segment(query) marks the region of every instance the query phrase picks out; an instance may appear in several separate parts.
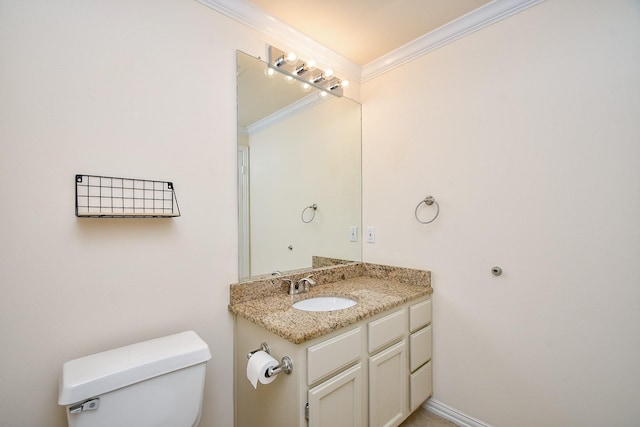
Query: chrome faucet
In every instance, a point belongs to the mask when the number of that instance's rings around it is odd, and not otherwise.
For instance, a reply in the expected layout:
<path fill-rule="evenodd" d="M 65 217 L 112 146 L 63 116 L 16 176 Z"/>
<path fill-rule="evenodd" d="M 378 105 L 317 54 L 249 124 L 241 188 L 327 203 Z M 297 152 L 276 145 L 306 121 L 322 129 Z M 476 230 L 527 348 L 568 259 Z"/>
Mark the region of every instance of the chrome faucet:
<path fill-rule="evenodd" d="M 289 295 L 296 295 L 296 294 L 309 292 L 310 286 L 315 286 L 316 282 L 311 278 L 312 274 L 301 279 L 296 282 L 290 279 L 283 279 L 283 281 L 289 285 Z"/>
<path fill-rule="evenodd" d="M 298 293 L 307 292 L 309 292 L 309 286 L 315 286 L 316 282 L 312 279 L 311 278 L 312 274 L 308 276 L 303 278 L 298 281 L 297 284 Z"/>
<path fill-rule="evenodd" d="M 283 279 L 283 281 L 289 285 L 289 295 L 295 295 L 299 292 L 297 288 L 297 286 L 293 280 L 289 279 Z"/>

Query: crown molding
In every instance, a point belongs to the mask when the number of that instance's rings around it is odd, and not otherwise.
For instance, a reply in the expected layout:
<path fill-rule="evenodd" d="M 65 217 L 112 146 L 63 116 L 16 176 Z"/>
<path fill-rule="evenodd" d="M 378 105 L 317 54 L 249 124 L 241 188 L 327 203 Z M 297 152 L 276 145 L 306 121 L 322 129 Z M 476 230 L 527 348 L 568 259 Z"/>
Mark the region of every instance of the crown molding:
<path fill-rule="evenodd" d="M 538 4 L 545 0 L 494 0 L 487 4 L 418 38 L 362 67 L 307 36 L 303 33 L 270 15 L 248 0 L 196 0 L 220 13 L 262 33 L 307 56 L 313 56 L 318 62 L 330 65 L 345 78 L 355 82 L 365 82 L 458 39 Z"/>
<path fill-rule="evenodd" d="M 328 95 L 325 97 L 321 97 L 319 92 L 316 92 L 301 99 L 280 110 L 275 112 L 264 118 L 247 126 L 246 131 L 248 135 L 252 135 L 262 130 L 270 127 L 294 115 L 323 102 L 329 97 L 334 95 Z"/>
<path fill-rule="evenodd" d="M 362 71 L 361 82 L 369 80 L 415 59 L 416 58 L 465 36 L 538 4 L 545 0 L 495 0 L 418 38 L 364 66 Z"/>

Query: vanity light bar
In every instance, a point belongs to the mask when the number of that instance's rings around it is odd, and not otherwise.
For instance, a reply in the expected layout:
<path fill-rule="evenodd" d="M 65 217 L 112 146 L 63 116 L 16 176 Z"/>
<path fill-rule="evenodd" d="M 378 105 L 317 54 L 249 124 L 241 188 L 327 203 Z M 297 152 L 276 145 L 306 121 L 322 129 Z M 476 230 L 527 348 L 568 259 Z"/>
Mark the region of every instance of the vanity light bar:
<path fill-rule="evenodd" d="M 278 70 L 289 76 L 329 93 L 339 97 L 343 97 L 343 85 L 340 79 L 321 69 L 310 66 L 303 60 L 287 54 L 274 46 L 269 46 L 268 53 L 268 61 L 271 68 Z"/>

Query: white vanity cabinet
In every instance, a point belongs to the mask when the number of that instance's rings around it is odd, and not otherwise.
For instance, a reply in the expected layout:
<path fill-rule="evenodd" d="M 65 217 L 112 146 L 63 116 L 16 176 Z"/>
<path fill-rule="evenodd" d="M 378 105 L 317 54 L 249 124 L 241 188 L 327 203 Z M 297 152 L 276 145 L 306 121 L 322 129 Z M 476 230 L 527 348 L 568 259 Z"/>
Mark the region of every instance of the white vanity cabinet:
<path fill-rule="evenodd" d="M 236 315 L 235 348 L 235 413 L 236 427 L 259 425 L 266 427 L 295 426 L 304 427 L 330 427 L 397 426 L 416 408 L 431 395 L 431 303 L 427 296 L 301 344 L 294 344 L 241 317 Z M 282 373 L 270 384 L 259 384 L 255 390 L 246 378 L 247 353 L 258 348 L 262 342 L 268 342 L 272 356 L 278 360 L 287 355 L 293 360 L 293 371 L 289 375 Z"/>

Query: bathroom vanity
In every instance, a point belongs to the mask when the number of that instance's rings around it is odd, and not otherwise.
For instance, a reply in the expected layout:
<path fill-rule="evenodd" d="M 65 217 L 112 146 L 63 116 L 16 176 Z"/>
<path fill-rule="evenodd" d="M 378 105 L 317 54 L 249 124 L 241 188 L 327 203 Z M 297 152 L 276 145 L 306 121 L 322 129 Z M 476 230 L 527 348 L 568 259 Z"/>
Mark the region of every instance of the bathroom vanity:
<path fill-rule="evenodd" d="M 235 417 L 237 426 L 255 425 L 272 426 L 397 426 L 431 395 L 431 289 L 430 272 L 360 263 L 343 266 L 330 267 L 313 271 L 316 284 L 309 292 L 291 296 L 283 284 L 283 278 L 298 280 L 306 274 L 293 275 L 232 285 L 230 309 L 235 315 Z M 270 354 L 278 360 L 287 355 L 293 362 L 291 374 L 280 373 L 271 384 L 259 384 L 255 390 L 247 378 L 247 354 L 258 349 L 263 341 L 268 343 Z M 293 302 L 318 296 L 339 296 L 357 300 L 355 306 L 336 311 L 310 312 L 292 308 Z"/>

